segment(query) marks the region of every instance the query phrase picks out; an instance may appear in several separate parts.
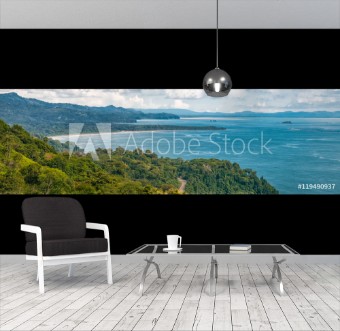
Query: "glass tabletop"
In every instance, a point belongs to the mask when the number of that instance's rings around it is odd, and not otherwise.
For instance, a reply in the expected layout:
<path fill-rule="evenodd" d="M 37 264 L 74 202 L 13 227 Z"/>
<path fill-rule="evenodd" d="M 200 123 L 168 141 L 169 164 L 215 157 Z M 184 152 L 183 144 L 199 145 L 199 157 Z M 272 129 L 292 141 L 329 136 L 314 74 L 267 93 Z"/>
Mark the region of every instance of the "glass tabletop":
<path fill-rule="evenodd" d="M 251 244 L 251 251 L 239 252 L 230 251 L 230 244 L 183 244 L 180 253 L 183 254 L 248 254 L 299 254 L 288 246 L 284 244 Z M 168 254 L 168 251 L 163 251 L 169 247 L 165 244 L 146 244 L 132 251 L 127 254 Z"/>

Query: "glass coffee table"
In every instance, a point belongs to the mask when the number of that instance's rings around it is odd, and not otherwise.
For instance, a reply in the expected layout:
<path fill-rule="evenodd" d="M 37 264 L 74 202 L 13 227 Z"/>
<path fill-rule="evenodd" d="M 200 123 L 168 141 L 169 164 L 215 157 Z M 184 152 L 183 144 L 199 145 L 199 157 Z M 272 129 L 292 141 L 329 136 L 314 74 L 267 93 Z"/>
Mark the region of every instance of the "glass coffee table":
<path fill-rule="evenodd" d="M 273 263 L 272 278 L 276 278 L 279 283 L 280 294 L 284 293 L 280 264 L 286 261 L 288 257 L 295 254 L 300 254 L 286 244 L 251 244 L 251 251 L 243 252 L 230 252 L 230 244 L 184 244 L 181 246 L 182 250 L 177 252 L 171 251 L 172 252 L 164 251 L 167 247 L 167 245 L 161 244 L 145 244 L 128 253 L 129 254 L 137 254 L 143 256 L 146 263 L 141 279 L 139 290 L 140 295 L 143 295 L 144 284 L 146 275 L 149 268 L 152 264 L 156 268 L 159 279 L 161 276 L 159 266 L 155 261 L 155 257 L 164 257 L 169 256 L 173 257 L 178 256 L 183 256 L 208 257 L 210 261 L 210 280 L 209 278 L 210 293 L 212 296 L 215 279 L 218 278 L 218 260 L 227 256 L 232 257 L 249 257 L 248 261 L 252 260 L 256 264 L 256 257 L 272 257 Z"/>

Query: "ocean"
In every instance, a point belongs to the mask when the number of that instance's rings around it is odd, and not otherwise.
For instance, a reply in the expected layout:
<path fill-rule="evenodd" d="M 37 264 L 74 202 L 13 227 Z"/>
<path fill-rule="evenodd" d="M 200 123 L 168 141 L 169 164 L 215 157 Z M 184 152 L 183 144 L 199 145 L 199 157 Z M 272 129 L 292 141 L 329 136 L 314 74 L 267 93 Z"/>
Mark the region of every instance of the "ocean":
<path fill-rule="evenodd" d="M 192 126 L 214 126 L 221 129 L 215 130 L 195 130 L 122 132 L 95 134 L 70 135 L 52 137 L 63 142 L 72 141 L 89 153 L 98 147 L 115 149 L 119 146 L 131 150 L 138 148 L 145 150 L 150 150 L 163 157 L 190 159 L 199 158 L 210 158 L 223 159 L 239 163 L 242 168 L 252 168 L 258 176 L 262 176 L 282 194 L 340 194 L 340 118 L 289 118 L 267 117 L 197 118 L 183 118 L 176 120 L 141 120 L 136 125 L 158 124 L 163 125 Z"/>

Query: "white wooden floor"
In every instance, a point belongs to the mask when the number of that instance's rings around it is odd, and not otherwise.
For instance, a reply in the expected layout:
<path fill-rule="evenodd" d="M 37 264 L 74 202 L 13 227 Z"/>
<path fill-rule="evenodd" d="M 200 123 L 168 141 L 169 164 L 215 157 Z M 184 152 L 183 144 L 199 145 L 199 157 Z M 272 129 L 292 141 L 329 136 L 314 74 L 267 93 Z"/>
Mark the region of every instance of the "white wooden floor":
<path fill-rule="evenodd" d="M 138 296 L 138 287 L 144 264 L 113 265 L 114 285 L 106 285 L 106 275 L 104 263 L 80 264 L 75 267 L 75 277 L 67 278 L 67 266 L 46 267 L 46 293 L 41 296 L 38 292 L 35 264 L 19 264 L 1 265 L 0 286 L 1 311 L 0 322 L 0 330 L 340 330 L 340 265 L 286 265 L 282 266 L 286 295 L 280 296 L 277 291 L 277 282 L 271 282 L 271 265 L 220 265 L 215 295 L 209 297 L 207 284 L 209 269 L 209 265 L 160 265 L 163 279 L 157 279 L 155 271 L 152 266 L 146 280 L 144 297 Z"/>

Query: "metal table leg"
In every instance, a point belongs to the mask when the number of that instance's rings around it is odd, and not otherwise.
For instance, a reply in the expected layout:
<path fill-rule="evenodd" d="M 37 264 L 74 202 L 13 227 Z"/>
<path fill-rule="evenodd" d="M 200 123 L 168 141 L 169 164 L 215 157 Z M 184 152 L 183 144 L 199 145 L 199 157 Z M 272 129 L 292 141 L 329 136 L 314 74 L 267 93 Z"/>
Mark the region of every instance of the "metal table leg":
<path fill-rule="evenodd" d="M 155 267 L 157 271 L 158 278 L 161 278 L 161 274 L 160 271 L 159 266 L 157 263 L 153 261 L 154 257 L 155 256 L 153 256 L 148 259 L 146 258 L 145 260 L 147 263 L 142 274 L 141 281 L 139 289 L 139 294 L 142 295 L 143 295 L 143 291 L 146 275 L 149 268 L 152 263 Z"/>
<path fill-rule="evenodd" d="M 280 284 L 279 285 L 280 293 L 283 294 L 284 294 L 283 282 L 282 281 L 282 276 L 280 268 L 280 264 L 285 261 L 287 260 L 285 259 L 283 259 L 279 261 L 277 261 L 276 257 L 272 257 L 273 259 L 274 266 L 273 267 L 272 276 L 273 280 L 275 277 Z M 276 275 L 277 273 L 277 277 Z"/>
<path fill-rule="evenodd" d="M 215 277 L 217 280 L 218 276 L 218 264 L 216 259 L 215 261 Z"/>
<path fill-rule="evenodd" d="M 211 260 L 210 277 L 210 281 L 209 279 L 210 285 L 210 296 L 212 295 L 213 291 L 213 285 L 215 281 L 218 277 L 218 264 L 217 260 L 215 260 L 212 256 Z"/>

